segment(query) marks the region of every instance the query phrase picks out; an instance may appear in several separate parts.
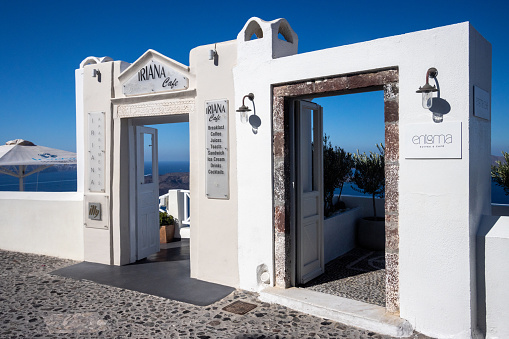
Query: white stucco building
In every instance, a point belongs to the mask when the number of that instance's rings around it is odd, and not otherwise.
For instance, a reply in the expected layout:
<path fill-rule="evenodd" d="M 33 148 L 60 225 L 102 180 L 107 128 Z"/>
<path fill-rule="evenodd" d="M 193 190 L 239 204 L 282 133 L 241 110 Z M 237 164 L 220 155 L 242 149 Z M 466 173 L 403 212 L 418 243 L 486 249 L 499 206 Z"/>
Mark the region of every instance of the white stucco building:
<path fill-rule="evenodd" d="M 505 217 L 491 217 L 490 184 L 490 142 L 491 46 L 468 22 L 298 55 L 298 37 L 285 19 L 267 22 L 251 17 L 234 40 L 197 47 L 190 51 L 190 66 L 183 65 L 151 49 L 131 63 L 103 58 L 87 57 L 76 71 L 76 104 L 78 171 L 78 192 L 66 194 L 0 193 L 0 211 L 21 209 L 27 199 L 38 208 L 55 208 L 54 216 L 41 218 L 47 241 L 36 244 L 0 229 L 0 248 L 53 255 L 112 265 L 127 265 L 158 250 L 157 182 L 147 182 L 142 169 L 148 151 L 157 164 L 157 131 L 144 125 L 190 121 L 190 188 L 192 203 L 191 252 L 191 277 L 253 291 L 260 291 L 267 300 L 282 300 L 276 289 L 287 290 L 323 272 L 324 254 L 323 202 L 320 154 L 309 151 L 310 142 L 321 143 L 321 107 L 306 102 L 312 98 L 378 90 L 384 92 L 386 187 L 385 207 L 387 300 L 382 322 L 401 318 L 404 328 L 441 338 L 502 337 L 509 335 L 508 325 L 502 321 L 509 315 L 509 295 L 499 287 L 499 279 L 507 275 L 508 266 L 499 261 L 509 248 Z M 421 107 L 421 95 L 416 93 L 430 67 L 437 68 L 439 89 L 429 110 Z M 30 228 L 25 213 L 2 215 L 0 223 Z M 243 123 L 238 108 L 245 104 L 250 110 L 247 123 Z M 90 206 L 100 206 L 102 217 L 93 219 L 88 212 Z M 357 326 L 371 325 L 351 320 Z M 157 165 L 152 174 L 157 178 Z"/>

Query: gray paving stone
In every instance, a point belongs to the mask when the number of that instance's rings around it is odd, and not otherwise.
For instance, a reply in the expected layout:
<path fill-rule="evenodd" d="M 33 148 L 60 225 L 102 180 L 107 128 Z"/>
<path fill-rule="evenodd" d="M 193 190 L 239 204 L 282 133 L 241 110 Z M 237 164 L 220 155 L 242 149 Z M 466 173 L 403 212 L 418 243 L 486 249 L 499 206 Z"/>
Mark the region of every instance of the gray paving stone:
<path fill-rule="evenodd" d="M 0 250 L 0 338 L 203 338 L 375 338 L 384 339 L 389 337 L 347 326 L 339 323 L 297 312 L 282 306 L 263 303 L 257 299 L 257 294 L 239 290 L 235 291 L 225 298 L 209 306 L 196 306 L 128 290 L 102 285 L 88 281 L 49 275 L 51 271 L 71 265 L 77 262 L 50 257 L 5 251 Z M 258 305 L 255 309 L 244 315 L 238 315 L 221 310 L 237 299 Z M 425 339 L 422 335 L 415 333 L 412 338 Z"/>

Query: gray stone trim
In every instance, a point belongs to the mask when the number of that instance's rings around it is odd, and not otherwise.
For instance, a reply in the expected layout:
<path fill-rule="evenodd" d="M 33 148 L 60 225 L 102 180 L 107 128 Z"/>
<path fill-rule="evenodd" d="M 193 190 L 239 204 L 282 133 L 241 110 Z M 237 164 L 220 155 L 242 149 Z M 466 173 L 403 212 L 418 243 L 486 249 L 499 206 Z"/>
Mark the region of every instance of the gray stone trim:
<path fill-rule="evenodd" d="M 387 69 L 366 73 L 342 75 L 324 79 L 307 80 L 299 83 L 284 84 L 273 87 L 273 114 L 272 118 L 273 140 L 273 204 L 275 275 L 275 286 L 282 288 L 291 287 L 292 252 L 291 245 L 293 236 L 290 231 L 290 216 L 292 212 L 290 201 L 290 182 L 289 133 L 289 110 L 286 103 L 291 99 L 308 98 L 314 96 L 328 96 L 373 90 L 384 89 L 384 101 L 386 180 L 385 214 L 386 222 L 386 311 L 393 313 L 399 312 L 399 166 L 399 80 L 398 69 Z"/>

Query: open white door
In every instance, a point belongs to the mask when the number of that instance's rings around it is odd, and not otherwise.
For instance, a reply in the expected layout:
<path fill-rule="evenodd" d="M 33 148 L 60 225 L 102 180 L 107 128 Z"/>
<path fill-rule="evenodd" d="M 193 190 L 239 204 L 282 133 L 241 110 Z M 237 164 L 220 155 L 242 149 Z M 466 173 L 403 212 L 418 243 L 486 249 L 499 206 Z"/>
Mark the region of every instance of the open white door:
<path fill-rule="evenodd" d="M 295 124 L 296 130 L 295 137 L 296 189 L 296 218 L 297 246 L 296 251 L 297 265 L 296 283 L 302 284 L 324 273 L 323 243 L 323 134 L 322 107 L 314 103 L 305 101 L 297 101 L 295 108 Z"/>
<path fill-rule="evenodd" d="M 137 260 L 144 258 L 160 250 L 159 231 L 159 212 L 158 208 L 159 204 L 158 161 L 157 134 L 157 129 L 141 126 L 136 126 L 135 134 L 136 146 L 136 228 Z M 148 173 L 145 173 L 145 162 L 147 166 Z"/>

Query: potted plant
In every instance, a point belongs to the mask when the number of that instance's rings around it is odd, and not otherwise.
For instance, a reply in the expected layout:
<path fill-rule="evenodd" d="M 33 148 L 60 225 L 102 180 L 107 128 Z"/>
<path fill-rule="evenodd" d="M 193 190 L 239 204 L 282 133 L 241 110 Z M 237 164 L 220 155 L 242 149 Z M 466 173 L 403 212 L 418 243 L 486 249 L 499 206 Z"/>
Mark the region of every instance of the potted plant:
<path fill-rule="evenodd" d="M 324 186 L 324 215 L 326 218 L 330 216 L 340 209 L 344 209 L 345 205 L 340 200 L 344 183 L 350 180 L 352 173 L 352 169 L 354 166 L 354 161 L 351 153 L 347 153 L 341 148 L 337 146 L 333 147 L 327 135 L 324 135 L 323 156 Z M 340 189 L 338 200 L 337 204 L 333 204 L 334 192 L 336 188 Z"/>
<path fill-rule="evenodd" d="M 159 212 L 160 230 L 160 243 L 165 243 L 172 242 L 174 236 L 175 226 L 175 221 L 173 216 L 165 212 Z"/>
<path fill-rule="evenodd" d="M 352 181 L 358 187 L 354 189 L 362 193 L 372 195 L 373 216 L 360 219 L 357 226 L 357 239 L 359 246 L 374 250 L 385 250 L 385 217 L 377 217 L 375 198 L 378 197 L 383 198 L 385 190 L 385 164 L 384 157 L 385 147 L 381 144 L 377 146 L 379 154 L 372 152 L 367 156 L 366 153 L 360 154 L 359 151 L 354 155 L 355 171 Z"/>

